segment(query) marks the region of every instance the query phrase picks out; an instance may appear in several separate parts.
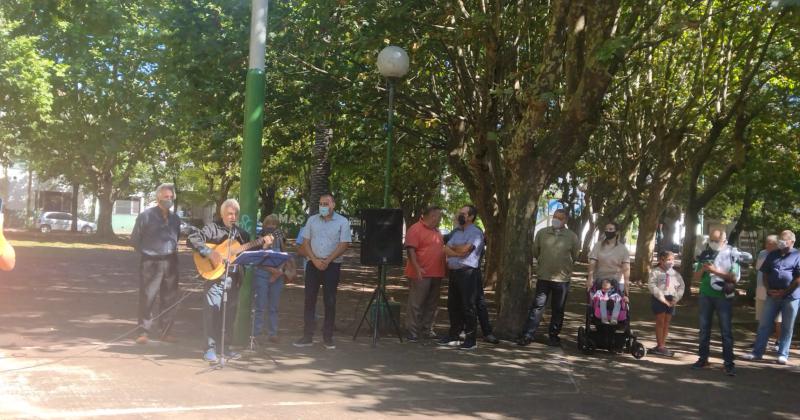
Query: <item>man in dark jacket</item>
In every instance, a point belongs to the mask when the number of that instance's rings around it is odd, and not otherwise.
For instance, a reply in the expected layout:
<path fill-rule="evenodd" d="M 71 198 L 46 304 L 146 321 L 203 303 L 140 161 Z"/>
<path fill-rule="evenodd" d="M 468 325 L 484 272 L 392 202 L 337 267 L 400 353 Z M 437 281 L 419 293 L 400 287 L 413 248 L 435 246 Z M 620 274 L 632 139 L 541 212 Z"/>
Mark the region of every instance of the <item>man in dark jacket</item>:
<path fill-rule="evenodd" d="M 160 184 L 156 190 L 157 205 L 138 214 L 131 236 L 134 249 L 141 255 L 140 268 L 138 319 L 140 334 L 136 340 L 136 344 L 148 344 L 149 337 L 158 336 L 164 341 L 174 341 L 173 337 L 169 334 L 175 311 L 174 305 L 178 294 L 178 260 L 177 247 L 180 228 L 180 218 L 170 210 L 173 206 L 175 195 L 174 186 L 170 184 Z M 157 295 L 160 296 L 160 307 L 162 311 L 167 310 L 159 319 L 160 327 L 157 332 L 154 328 L 153 310 Z"/>
<path fill-rule="evenodd" d="M 231 359 L 239 358 L 239 354 L 231 351 L 229 347 L 231 336 L 232 325 L 238 303 L 238 292 L 244 270 L 238 266 L 232 265 L 226 279 L 224 275 L 218 279 L 205 282 L 205 298 L 203 312 L 203 321 L 206 351 L 203 358 L 210 363 L 218 362 L 218 354 L 224 351 L 224 357 Z M 220 213 L 221 221 L 215 221 L 208 224 L 201 229 L 190 234 L 187 239 L 188 245 L 204 257 L 209 259 L 215 267 L 224 263 L 227 255 L 222 255 L 207 244 L 218 245 L 230 240 L 243 244 L 249 242 L 249 234 L 236 226 L 240 209 L 238 202 L 234 199 L 227 199 L 220 207 Z M 225 349 L 220 348 L 222 342 L 223 294 L 226 288 L 229 294 L 225 305 Z M 265 236 L 264 249 L 272 245 L 272 236 Z"/>

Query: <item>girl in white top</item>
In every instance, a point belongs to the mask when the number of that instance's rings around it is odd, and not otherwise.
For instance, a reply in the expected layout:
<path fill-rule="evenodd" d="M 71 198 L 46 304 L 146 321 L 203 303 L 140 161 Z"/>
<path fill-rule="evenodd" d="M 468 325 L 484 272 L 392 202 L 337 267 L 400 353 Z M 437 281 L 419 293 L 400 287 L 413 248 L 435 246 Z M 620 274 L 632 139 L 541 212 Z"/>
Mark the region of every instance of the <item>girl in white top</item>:
<path fill-rule="evenodd" d="M 661 251 L 658 256 L 658 265 L 650 272 L 648 286 L 652 294 L 651 305 L 655 317 L 657 346 L 650 349 L 650 353 L 666 356 L 671 356 L 672 352 L 666 348 L 665 344 L 671 319 L 675 312 L 675 306 L 684 294 L 685 285 L 680 274 L 673 269 L 674 261 L 674 253 L 667 251 Z"/>

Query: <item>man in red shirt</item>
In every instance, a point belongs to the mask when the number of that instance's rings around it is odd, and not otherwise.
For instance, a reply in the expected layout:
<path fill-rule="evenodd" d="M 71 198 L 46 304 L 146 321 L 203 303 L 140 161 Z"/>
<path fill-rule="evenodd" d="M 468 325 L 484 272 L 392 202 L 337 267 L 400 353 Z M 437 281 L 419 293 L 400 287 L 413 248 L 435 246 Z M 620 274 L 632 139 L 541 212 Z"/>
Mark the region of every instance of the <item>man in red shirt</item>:
<path fill-rule="evenodd" d="M 405 273 L 409 280 L 410 290 L 407 311 L 407 319 L 408 341 L 417 342 L 420 335 L 429 338 L 435 338 L 433 326 L 439 302 L 441 281 L 445 274 L 445 259 L 443 238 L 438 228 L 442 217 L 442 208 L 435 206 L 426 208 L 420 220 L 407 230 L 404 246 L 408 254 L 408 258 Z"/>

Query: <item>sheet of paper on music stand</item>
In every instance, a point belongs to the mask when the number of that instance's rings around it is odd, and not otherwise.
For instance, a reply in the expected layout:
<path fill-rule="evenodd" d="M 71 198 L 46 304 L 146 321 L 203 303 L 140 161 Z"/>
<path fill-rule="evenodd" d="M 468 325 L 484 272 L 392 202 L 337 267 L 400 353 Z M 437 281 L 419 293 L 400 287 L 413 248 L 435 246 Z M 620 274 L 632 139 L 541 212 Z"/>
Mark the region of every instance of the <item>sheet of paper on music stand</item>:
<path fill-rule="evenodd" d="M 235 265 L 244 265 L 263 266 L 278 267 L 292 257 L 288 253 L 265 250 L 256 250 L 254 251 L 246 251 L 239 254 L 235 261 Z"/>

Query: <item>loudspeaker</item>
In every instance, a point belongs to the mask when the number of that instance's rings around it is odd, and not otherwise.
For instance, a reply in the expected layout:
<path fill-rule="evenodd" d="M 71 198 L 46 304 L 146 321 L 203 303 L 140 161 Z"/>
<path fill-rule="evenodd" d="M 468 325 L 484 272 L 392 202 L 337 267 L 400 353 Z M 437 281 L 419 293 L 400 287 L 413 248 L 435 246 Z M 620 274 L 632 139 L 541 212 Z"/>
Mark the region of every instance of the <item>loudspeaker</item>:
<path fill-rule="evenodd" d="M 403 231 L 403 213 L 401 209 L 361 209 L 361 224 L 364 235 L 361 242 L 361 264 L 374 266 L 381 265 L 402 265 L 403 259 L 402 253 L 403 249 L 402 237 Z"/>

